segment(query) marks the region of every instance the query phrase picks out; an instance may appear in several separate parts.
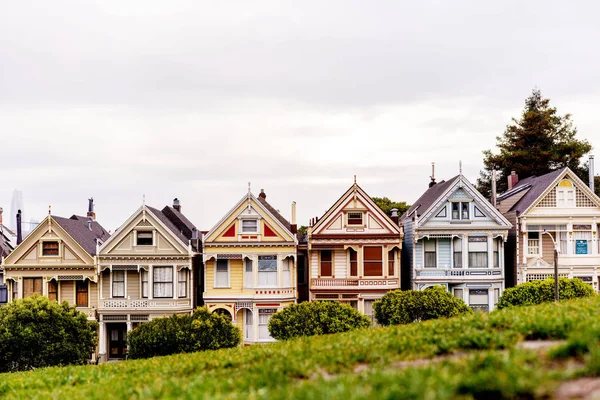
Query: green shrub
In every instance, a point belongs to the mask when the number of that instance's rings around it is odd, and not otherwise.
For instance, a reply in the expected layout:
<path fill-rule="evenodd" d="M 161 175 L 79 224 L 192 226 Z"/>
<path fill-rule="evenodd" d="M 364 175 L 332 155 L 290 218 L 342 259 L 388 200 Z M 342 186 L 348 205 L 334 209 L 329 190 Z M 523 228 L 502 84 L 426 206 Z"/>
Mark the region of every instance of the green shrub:
<path fill-rule="evenodd" d="M 230 320 L 224 316 L 216 313 L 210 313 L 206 307 L 196 308 L 192 315 L 175 315 L 164 318 L 158 318 L 137 327 L 128 334 L 129 358 L 145 358 L 175 354 L 235 347 L 241 342 L 241 333 L 238 327 L 234 326 Z"/>
<path fill-rule="evenodd" d="M 65 302 L 61 304 L 49 300 L 45 297 L 34 295 L 33 297 L 14 301 L 0 308 L 0 372 L 17 371 L 26 370 L 48 366 L 86 363 L 90 358 L 96 343 L 97 322 L 88 321 L 86 316 Z"/>
<path fill-rule="evenodd" d="M 386 293 L 381 299 L 375 302 L 374 307 L 375 315 L 378 323 L 385 326 L 389 325 L 404 324 L 419 321 L 455 316 L 467 313 L 472 313 L 472 310 L 465 304 L 463 300 L 457 298 L 440 286 L 436 286 L 420 291 L 409 290 L 405 291 L 397 290 Z"/>
<path fill-rule="evenodd" d="M 273 338 L 280 340 L 286 340 L 296 337 L 317 335 L 344 332 L 359 328 L 365 328 L 371 325 L 369 318 L 359 312 L 349 305 L 338 302 L 305 302 L 298 304 L 293 304 L 274 314 L 270 319 L 268 327 L 270 333 Z"/>
<path fill-rule="evenodd" d="M 550 302 L 554 301 L 555 294 L 554 290 L 554 279 L 550 278 L 542 281 L 535 281 L 527 282 L 505 290 L 499 300 L 497 307 L 499 309 L 514 306 L 523 306 L 539 304 L 545 302 Z M 560 300 L 566 300 L 576 298 L 594 296 L 594 291 L 592 287 L 577 278 L 570 279 L 564 278 L 559 278 L 559 296 Z"/>

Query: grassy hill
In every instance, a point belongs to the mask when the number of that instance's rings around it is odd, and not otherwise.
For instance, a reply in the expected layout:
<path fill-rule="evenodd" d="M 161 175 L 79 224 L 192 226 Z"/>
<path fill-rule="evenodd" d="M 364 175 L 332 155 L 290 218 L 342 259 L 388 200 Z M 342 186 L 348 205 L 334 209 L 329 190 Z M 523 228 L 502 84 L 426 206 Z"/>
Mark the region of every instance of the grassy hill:
<path fill-rule="evenodd" d="M 49 368 L 22 373 L 0 374 L 0 395 L 9 398 L 62 398 L 66 399 L 121 398 L 174 398 L 287 399 L 422 398 L 439 399 L 460 397 L 475 398 L 542 397 L 555 391 L 561 381 L 572 380 L 580 376 L 600 376 L 600 296 L 592 298 L 502 311 L 393 327 L 362 330 L 265 345 L 92 366 Z M 522 340 L 568 339 L 565 343 L 548 351 L 532 350 L 516 345 Z"/>

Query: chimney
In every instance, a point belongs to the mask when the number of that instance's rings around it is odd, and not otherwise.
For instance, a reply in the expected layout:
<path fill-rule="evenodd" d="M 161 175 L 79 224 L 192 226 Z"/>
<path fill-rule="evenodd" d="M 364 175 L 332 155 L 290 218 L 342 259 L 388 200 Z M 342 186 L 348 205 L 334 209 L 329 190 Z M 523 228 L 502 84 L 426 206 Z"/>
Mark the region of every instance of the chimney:
<path fill-rule="evenodd" d="M 20 209 L 19 209 L 16 216 L 17 226 L 17 245 L 21 243 L 22 241 L 22 213 Z"/>
<path fill-rule="evenodd" d="M 295 234 L 296 233 L 297 233 L 296 214 L 296 202 L 294 201 L 292 202 L 291 211 L 291 232 Z"/>
<path fill-rule="evenodd" d="M 511 173 L 508 177 L 508 190 L 511 190 L 518 182 L 518 176 L 515 171 L 511 171 Z"/>
<path fill-rule="evenodd" d="M 88 199 L 88 208 L 87 217 L 91 218 L 92 220 L 96 220 L 96 215 L 94 211 L 94 202 L 93 197 L 92 197 Z"/>
<path fill-rule="evenodd" d="M 264 200 L 266 200 L 266 195 L 263 188 L 262 190 L 261 188 L 261 193 L 260 191 L 259 197 L 263 199 Z"/>
<path fill-rule="evenodd" d="M 178 198 L 175 198 L 173 201 L 173 208 L 177 211 L 181 213 L 181 207 L 180 202 Z"/>
<path fill-rule="evenodd" d="M 589 166 L 588 164 L 589 172 L 589 186 L 593 193 L 594 191 L 594 176 L 595 178 L 594 171 L 594 155 L 590 155 L 589 158 Z"/>
<path fill-rule="evenodd" d="M 491 183 L 491 201 L 493 206 L 496 207 L 497 203 L 496 196 L 497 198 L 497 195 L 496 190 L 497 192 L 496 183 L 496 170 L 492 170 Z"/>
<path fill-rule="evenodd" d="M 398 210 L 397 208 L 393 208 L 392 210 L 391 208 L 391 218 L 397 226 L 399 223 L 399 219 Z"/>
<path fill-rule="evenodd" d="M 429 188 L 433 187 L 436 183 L 435 178 L 435 164 L 436 163 L 432 162 L 432 175 L 430 176 L 431 180 L 429 184 Z"/>

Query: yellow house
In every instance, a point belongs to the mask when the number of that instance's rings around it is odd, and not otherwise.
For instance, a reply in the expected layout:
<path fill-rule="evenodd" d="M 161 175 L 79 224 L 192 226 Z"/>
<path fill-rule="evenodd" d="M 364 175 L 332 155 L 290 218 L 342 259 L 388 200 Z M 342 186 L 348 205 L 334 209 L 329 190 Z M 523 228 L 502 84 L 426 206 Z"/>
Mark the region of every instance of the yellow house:
<path fill-rule="evenodd" d="M 203 245 L 205 284 L 204 301 L 209 310 L 227 315 L 243 330 L 245 343 L 272 341 L 267 328 L 268 322 L 272 314 L 296 301 L 296 250 L 297 240 L 295 234 L 295 204 L 292 205 L 292 225 L 266 201 L 266 195 L 263 190 L 257 198 L 249 191 L 204 237 Z"/>
<path fill-rule="evenodd" d="M 95 214 L 90 210 L 87 217 L 74 215 L 69 218 L 48 215 L 4 260 L 4 270 L 8 288 L 9 301 L 29 297 L 36 293 L 60 302 L 65 301 L 76 306 L 78 310 L 88 315 L 88 319 L 95 320 L 98 303 L 98 281 L 95 266 L 96 248 L 109 238 L 109 234 L 95 219 Z M 90 207 L 93 206 L 90 199 Z"/>

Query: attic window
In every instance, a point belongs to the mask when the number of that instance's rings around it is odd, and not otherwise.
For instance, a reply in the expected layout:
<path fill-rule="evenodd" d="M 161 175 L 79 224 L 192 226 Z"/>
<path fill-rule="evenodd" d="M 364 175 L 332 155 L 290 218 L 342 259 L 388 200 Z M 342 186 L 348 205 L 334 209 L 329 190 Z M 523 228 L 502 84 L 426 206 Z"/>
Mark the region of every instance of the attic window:
<path fill-rule="evenodd" d="M 153 244 L 153 232 L 143 231 L 141 232 L 137 232 L 137 245 L 140 246 L 152 246 Z"/>
<path fill-rule="evenodd" d="M 54 241 L 50 242 L 51 241 L 47 241 L 42 243 L 42 255 L 45 256 L 58 256 L 59 254 L 59 243 Z"/>
<path fill-rule="evenodd" d="M 348 212 L 348 225 L 363 225 L 363 213 L 361 212 Z"/>
<path fill-rule="evenodd" d="M 254 219 L 245 219 L 241 221 L 242 223 L 242 233 L 258 233 L 258 220 Z"/>

